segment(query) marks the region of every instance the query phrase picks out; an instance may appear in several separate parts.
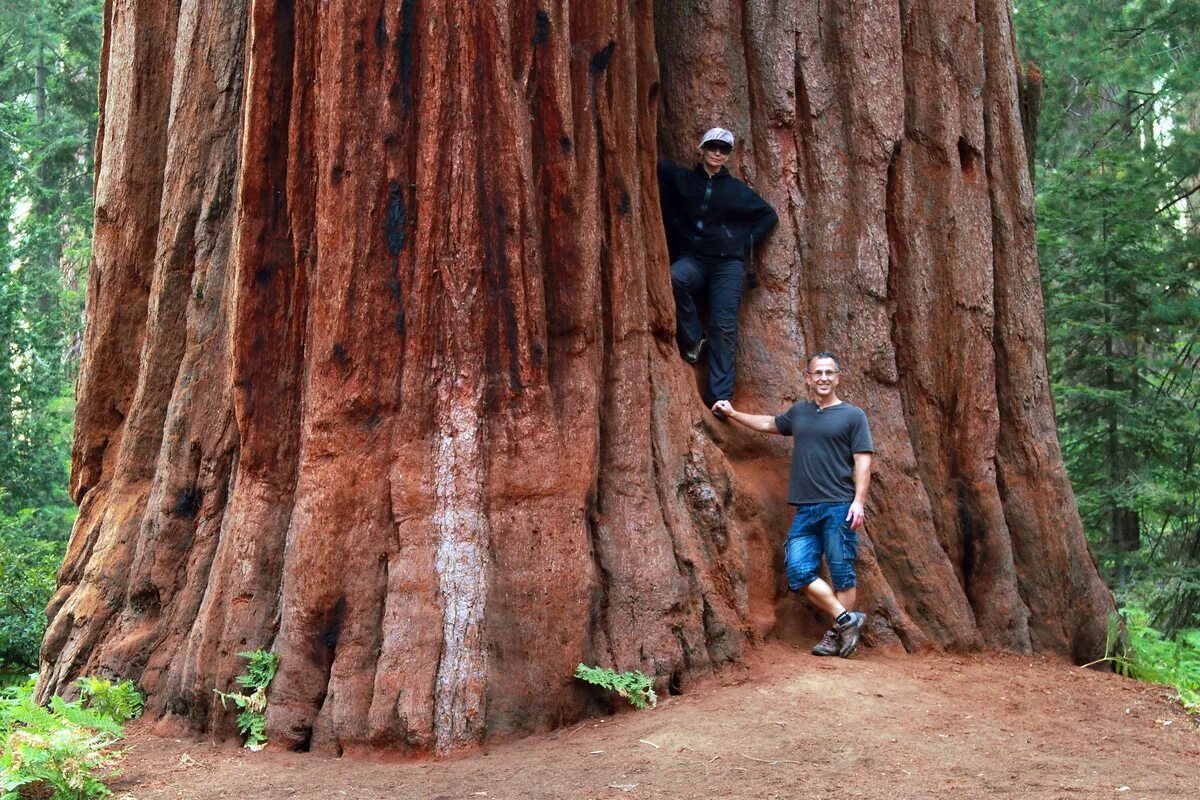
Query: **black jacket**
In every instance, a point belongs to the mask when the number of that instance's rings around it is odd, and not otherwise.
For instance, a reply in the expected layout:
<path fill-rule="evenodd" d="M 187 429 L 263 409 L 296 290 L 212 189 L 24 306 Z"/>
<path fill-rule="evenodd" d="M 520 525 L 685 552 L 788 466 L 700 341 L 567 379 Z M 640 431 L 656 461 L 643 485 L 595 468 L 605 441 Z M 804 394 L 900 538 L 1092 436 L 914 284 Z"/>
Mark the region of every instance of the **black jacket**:
<path fill-rule="evenodd" d="M 754 244 L 760 242 L 777 221 L 777 215 L 773 208 L 743 182 L 734 177 L 724 168 L 711 178 L 700 163 L 691 171 L 666 160 L 658 160 L 659 187 L 665 229 L 672 260 L 685 256 L 717 256 L 744 258 Z"/>

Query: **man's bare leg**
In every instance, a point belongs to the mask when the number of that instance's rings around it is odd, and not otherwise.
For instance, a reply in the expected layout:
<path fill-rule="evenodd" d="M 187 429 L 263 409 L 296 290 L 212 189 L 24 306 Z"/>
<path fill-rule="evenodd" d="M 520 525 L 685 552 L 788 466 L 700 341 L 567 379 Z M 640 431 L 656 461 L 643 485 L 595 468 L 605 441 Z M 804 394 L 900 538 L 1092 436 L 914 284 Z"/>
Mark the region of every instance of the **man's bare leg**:
<path fill-rule="evenodd" d="M 822 579 L 818 578 L 804 588 L 805 595 L 821 610 L 825 612 L 831 619 L 835 620 L 847 610 L 847 606 L 841 600 L 840 595 L 845 593 L 835 594 L 830 585 Z M 853 595 L 854 590 L 850 588 L 849 592 Z M 850 599 L 851 604 L 854 599 L 852 595 Z"/>
<path fill-rule="evenodd" d="M 865 614 L 849 611 L 857 597 L 854 588 L 846 589 L 835 593 L 828 583 L 819 578 L 804 588 L 805 595 L 819 608 L 830 616 L 834 622 L 833 627 L 813 651 L 815 655 L 833 655 L 832 646 L 836 643 L 838 648 L 835 654 L 846 658 L 853 653 L 866 620 Z M 827 639 L 830 647 L 828 651 L 818 652 L 825 649 Z"/>
<path fill-rule="evenodd" d="M 835 593 L 838 602 L 843 606 L 845 610 L 854 610 L 856 603 L 856 587 L 851 587 L 846 589 L 838 590 Z"/>

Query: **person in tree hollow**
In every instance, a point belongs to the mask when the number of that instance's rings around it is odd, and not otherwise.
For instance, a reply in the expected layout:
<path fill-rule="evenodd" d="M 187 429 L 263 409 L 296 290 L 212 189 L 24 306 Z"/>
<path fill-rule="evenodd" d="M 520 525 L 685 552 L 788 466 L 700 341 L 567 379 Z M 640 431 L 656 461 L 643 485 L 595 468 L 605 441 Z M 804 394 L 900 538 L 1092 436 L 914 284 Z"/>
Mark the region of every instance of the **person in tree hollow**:
<path fill-rule="evenodd" d="M 679 342 L 684 359 L 695 364 L 707 342 L 709 373 L 704 398 L 706 405 L 731 398 L 734 386 L 738 313 L 744 281 L 748 276 L 751 288 L 758 283 L 752 265 L 753 248 L 778 221 L 776 211 L 742 181 L 732 176 L 726 167 L 734 148 L 734 134 L 722 128 L 711 128 L 700 140 L 701 161 L 692 169 L 686 169 L 666 160 L 659 160 L 658 171 L 662 212 L 672 262 L 670 271 L 677 312 Z M 706 290 L 708 303 L 708 330 L 706 336 L 694 298 Z"/>
<path fill-rule="evenodd" d="M 841 375 L 840 361 L 831 353 L 822 350 L 809 358 L 804 378 L 813 400 L 801 400 L 777 416 L 747 414 L 735 409 L 726 399 L 715 402 L 713 412 L 758 432 L 792 435 L 794 442 L 790 474 L 788 503 L 797 508 L 783 549 L 789 589 L 803 592 L 815 605 L 833 619 L 833 625 L 812 649 L 813 655 L 849 657 L 856 649 L 867 615 L 855 610 L 857 530 L 863 525 L 874 445 L 866 415 L 860 408 L 838 398 L 836 391 Z M 817 575 L 823 554 L 828 567 L 832 587 Z"/>

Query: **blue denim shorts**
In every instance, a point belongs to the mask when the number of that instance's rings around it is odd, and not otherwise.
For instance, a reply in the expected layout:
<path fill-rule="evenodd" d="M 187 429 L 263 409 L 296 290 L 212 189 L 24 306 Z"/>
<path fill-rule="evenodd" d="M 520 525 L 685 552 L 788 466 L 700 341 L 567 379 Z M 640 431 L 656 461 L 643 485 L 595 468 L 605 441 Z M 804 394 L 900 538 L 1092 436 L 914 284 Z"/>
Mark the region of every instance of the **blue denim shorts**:
<path fill-rule="evenodd" d="M 850 502 L 827 502 L 798 505 L 784 548 L 787 579 L 790 590 L 802 589 L 817 580 L 822 554 L 825 558 L 834 590 L 852 589 L 856 584 L 855 560 L 857 553 L 857 534 L 846 521 Z"/>

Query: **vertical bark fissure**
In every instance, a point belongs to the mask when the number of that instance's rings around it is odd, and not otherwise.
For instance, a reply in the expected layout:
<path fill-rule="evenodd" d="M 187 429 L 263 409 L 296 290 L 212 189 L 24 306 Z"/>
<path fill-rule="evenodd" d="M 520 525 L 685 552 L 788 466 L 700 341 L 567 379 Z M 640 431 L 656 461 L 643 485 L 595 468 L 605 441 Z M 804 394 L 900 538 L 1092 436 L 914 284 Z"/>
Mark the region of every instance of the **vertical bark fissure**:
<path fill-rule="evenodd" d="M 602 395 L 598 425 L 596 475 L 594 493 L 594 510 L 589 515 L 588 531 L 591 536 L 591 550 L 600 581 L 601 596 L 599 610 L 609 664 L 617 665 L 617 649 L 614 643 L 611 594 L 612 582 L 609 567 L 605 559 L 607 544 L 605 500 L 612 491 L 608 474 L 612 460 L 613 435 L 610 427 L 613 416 L 608 389 L 612 381 L 616 344 L 614 340 L 614 322 L 612 316 L 612 273 L 611 252 L 606 239 L 601 242 L 596 268 L 598 279 L 601 336 L 599 344 L 601 351 L 597 383 Z M 599 106 L 598 77 L 604 75 L 614 45 L 610 42 L 607 52 L 602 50 L 593 55 L 588 64 L 589 110 L 592 122 L 596 160 L 595 182 L 599 215 L 598 227 L 602 231 L 611 231 L 611 213 L 605 188 L 608 181 L 604 132 Z"/>

